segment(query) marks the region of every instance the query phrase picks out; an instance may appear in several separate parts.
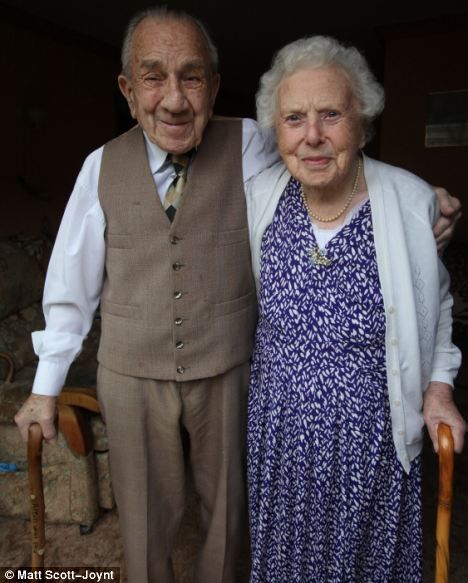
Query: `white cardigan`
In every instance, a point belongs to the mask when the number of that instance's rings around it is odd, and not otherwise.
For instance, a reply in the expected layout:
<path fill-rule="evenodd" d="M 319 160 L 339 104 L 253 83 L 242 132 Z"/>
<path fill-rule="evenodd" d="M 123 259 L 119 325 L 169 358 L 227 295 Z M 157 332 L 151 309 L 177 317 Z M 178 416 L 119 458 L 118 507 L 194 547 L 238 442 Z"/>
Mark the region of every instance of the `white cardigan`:
<path fill-rule="evenodd" d="M 461 362 L 461 353 L 451 342 L 452 320 L 451 313 L 452 299 L 449 293 L 449 279 L 447 271 L 438 257 L 432 227 L 438 212 L 436 197 L 431 187 L 414 175 L 402 169 L 376 161 L 364 156 L 364 172 L 370 200 L 377 260 L 386 316 L 386 362 L 393 437 L 398 458 L 408 473 L 411 462 L 422 450 L 423 430 L 423 394 L 430 380 L 452 384 Z M 282 162 L 278 163 L 256 177 L 249 185 L 247 201 L 253 268 L 258 288 L 260 272 L 260 248 L 263 234 L 272 220 L 280 198 L 291 176 Z"/>

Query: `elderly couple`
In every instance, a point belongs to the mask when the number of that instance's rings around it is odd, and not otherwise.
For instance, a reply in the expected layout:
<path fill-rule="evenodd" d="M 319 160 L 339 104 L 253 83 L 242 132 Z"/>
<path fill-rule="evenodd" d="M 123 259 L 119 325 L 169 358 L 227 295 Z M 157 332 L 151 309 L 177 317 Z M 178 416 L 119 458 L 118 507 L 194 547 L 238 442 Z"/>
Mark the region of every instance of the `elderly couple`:
<path fill-rule="evenodd" d="M 172 583 L 171 552 L 184 507 L 185 465 L 180 428 L 190 435 L 189 461 L 199 499 L 204 538 L 194 576 L 198 583 L 233 583 L 245 520 L 245 424 L 248 420 L 248 472 L 252 583 L 421 582 L 421 453 L 424 423 L 435 445 L 437 424 L 443 421 L 452 427 L 457 452 L 462 450 L 466 425 L 452 401 L 453 382 L 461 357 L 451 340 L 451 305 L 447 274 L 438 258 L 433 229 L 450 238 L 458 203 L 439 193 L 446 218 L 438 219 L 437 198 L 425 182 L 405 171 L 371 159 L 361 153 L 373 120 L 383 109 L 383 93 L 359 52 L 320 35 L 294 42 L 280 50 L 261 82 L 257 98 L 258 127 L 253 121 L 211 118 L 219 83 L 216 49 L 201 24 L 187 14 L 156 7 L 139 14 L 129 24 L 123 47 L 119 85 L 139 125 L 91 154 L 84 163 L 64 215 L 48 271 L 44 297 L 46 329 L 32 336 L 40 360 L 32 393 L 15 419 L 25 440 L 30 422 L 40 422 L 47 440 L 55 441 L 55 401 L 100 302 L 103 328 L 99 351 L 98 395 L 109 433 L 112 476 L 119 510 L 129 583 Z M 273 129 L 282 161 L 269 134 Z"/>

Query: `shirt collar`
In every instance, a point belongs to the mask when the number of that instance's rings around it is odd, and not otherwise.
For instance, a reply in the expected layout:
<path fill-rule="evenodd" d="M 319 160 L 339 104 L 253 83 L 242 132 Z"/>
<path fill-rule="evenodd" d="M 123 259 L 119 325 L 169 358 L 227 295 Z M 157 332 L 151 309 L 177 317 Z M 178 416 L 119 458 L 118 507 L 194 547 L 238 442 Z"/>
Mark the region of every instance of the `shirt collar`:
<path fill-rule="evenodd" d="M 162 170 L 166 163 L 167 157 L 167 152 L 165 152 L 157 146 L 157 145 L 150 141 L 145 131 L 143 131 L 144 136 L 145 140 L 149 164 L 152 175 L 153 175 Z"/>

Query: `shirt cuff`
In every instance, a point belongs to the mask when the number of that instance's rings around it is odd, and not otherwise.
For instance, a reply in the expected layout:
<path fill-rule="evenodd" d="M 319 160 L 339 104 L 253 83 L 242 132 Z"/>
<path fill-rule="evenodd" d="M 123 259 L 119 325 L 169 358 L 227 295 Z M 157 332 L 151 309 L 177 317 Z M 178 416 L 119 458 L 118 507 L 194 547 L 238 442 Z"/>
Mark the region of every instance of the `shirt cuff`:
<path fill-rule="evenodd" d="M 438 382 L 450 385 L 453 390 L 454 386 L 454 375 L 449 372 L 438 370 L 434 370 L 432 373 L 431 377 L 430 382 Z"/>
<path fill-rule="evenodd" d="M 69 369 L 69 365 L 65 364 L 47 361 L 39 361 L 33 385 L 32 392 L 34 394 L 52 396 L 58 396 L 62 389 Z"/>

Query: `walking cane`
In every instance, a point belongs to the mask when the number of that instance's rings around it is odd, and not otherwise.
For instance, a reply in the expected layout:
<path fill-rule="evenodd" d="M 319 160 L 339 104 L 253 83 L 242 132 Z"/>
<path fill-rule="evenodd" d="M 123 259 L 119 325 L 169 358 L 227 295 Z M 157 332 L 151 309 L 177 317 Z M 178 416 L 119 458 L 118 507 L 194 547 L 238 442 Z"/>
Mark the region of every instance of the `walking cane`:
<path fill-rule="evenodd" d="M 41 570 L 44 566 L 45 534 L 44 511 L 45 513 L 42 474 L 42 441 L 43 439 L 42 430 L 39 424 L 35 423 L 29 427 L 28 452 L 28 472 L 30 492 L 31 516 L 32 549 L 31 566 L 32 570 Z"/>
<path fill-rule="evenodd" d="M 28 471 L 30 495 L 31 517 L 32 551 L 31 566 L 32 570 L 42 570 L 44 566 L 45 536 L 45 510 L 42 471 L 42 449 L 43 437 L 42 430 L 39 424 L 35 423 L 30 426 L 27 449 L 28 453 Z M 92 446 L 92 438 L 82 418 L 81 409 L 85 409 L 96 412 L 100 411 L 95 389 L 79 387 L 66 387 L 58 398 L 59 417 L 58 415 L 59 427 L 72 451 L 81 456 L 87 456 Z"/>
<path fill-rule="evenodd" d="M 449 544 L 452 498 L 454 458 L 454 449 L 452 432 L 449 426 L 441 423 L 438 428 L 439 460 L 439 488 L 436 533 L 436 558 L 435 583 L 448 583 L 449 579 Z"/>

